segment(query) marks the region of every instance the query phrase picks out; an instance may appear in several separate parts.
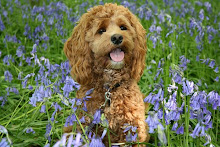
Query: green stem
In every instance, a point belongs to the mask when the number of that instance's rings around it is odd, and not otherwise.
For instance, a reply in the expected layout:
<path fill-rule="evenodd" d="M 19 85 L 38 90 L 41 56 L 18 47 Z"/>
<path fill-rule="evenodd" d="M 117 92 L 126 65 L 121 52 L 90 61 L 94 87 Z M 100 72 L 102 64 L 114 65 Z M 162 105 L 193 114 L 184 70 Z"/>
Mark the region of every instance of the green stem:
<path fill-rule="evenodd" d="M 189 138 L 189 99 L 188 101 L 187 96 L 184 97 L 185 103 L 185 107 L 184 105 L 185 111 L 185 142 L 184 140 L 185 144 L 185 147 L 188 147 L 188 142 L 189 144 L 188 138 L 189 140 L 188 136 Z"/>

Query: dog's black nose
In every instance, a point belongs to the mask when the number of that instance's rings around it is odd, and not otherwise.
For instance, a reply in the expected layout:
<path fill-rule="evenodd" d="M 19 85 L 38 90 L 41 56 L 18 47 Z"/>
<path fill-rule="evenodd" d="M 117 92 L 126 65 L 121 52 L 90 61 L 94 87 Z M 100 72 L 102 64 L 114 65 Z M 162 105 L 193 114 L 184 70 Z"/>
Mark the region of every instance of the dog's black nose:
<path fill-rule="evenodd" d="M 119 34 L 115 34 L 111 36 L 111 40 L 113 44 L 117 45 L 121 44 L 123 40 L 123 36 Z"/>

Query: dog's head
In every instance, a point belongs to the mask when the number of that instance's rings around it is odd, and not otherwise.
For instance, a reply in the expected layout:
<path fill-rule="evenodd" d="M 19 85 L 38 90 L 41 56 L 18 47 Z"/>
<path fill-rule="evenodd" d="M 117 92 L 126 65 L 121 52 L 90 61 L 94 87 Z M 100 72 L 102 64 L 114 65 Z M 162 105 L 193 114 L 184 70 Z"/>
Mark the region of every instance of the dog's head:
<path fill-rule="evenodd" d="M 142 74 L 145 66 L 146 44 L 145 31 L 141 24 L 136 16 L 131 13 L 128 9 L 122 6 L 118 6 L 117 4 L 106 4 L 102 6 L 97 6 L 91 9 L 86 13 L 82 16 L 77 26 L 73 30 L 72 36 L 67 40 L 64 47 L 64 51 L 66 55 L 70 62 L 72 69 L 71 73 L 73 77 L 76 81 L 82 85 L 88 84 L 92 82 L 94 74 L 94 68 L 98 67 L 98 70 L 110 69 L 117 70 L 123 70 L 123 68 L 129 68 L 130 72 L 132 78 L 138 81 Z"/>

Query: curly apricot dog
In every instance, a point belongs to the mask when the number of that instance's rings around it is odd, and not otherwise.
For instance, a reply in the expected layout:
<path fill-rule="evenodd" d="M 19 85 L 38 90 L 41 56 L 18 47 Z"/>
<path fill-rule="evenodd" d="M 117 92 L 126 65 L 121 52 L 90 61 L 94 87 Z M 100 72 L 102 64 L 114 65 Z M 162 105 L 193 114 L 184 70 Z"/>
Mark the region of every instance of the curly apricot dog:
<path fill-rule="evenodd" d="M 111 94 L 108 98 L 110 99 L 109 105 L 106 104 L 103 109 L 103 112 L 109 123 L 110 128 L 116 135 L 111 134 L 111 142 L 125 142 L 125 134 L 122 128 L 124 124 L 129 124 L 137 127 L 138 137 L 139 142 L 149 141 L 149 135 L 147 129 L 147 125 L 145 122 L 145 105 L 143 101 L 143 94 L 141 93 L 137 83 L 142 75 L 145 67 L 146 44 L 145 31 L 137 17 L 130 12 L 127 8 L 114 4 L 106 4 L 101 6 L 96 6 L 83 15 L 77 25 L 73 30 L 72 35 L 66 42 L 64 47 L 64 51 L 68 59 L 72 68 L 71 73 L 72 76 L 81 86 L 80 90 L 76 93 L 78 98 L 83 98 L 88 90 L 94 88 L 91 98 L 86 102 L 88 111 L 89 114 L 93 115 L 105 102 L 105 95 L 107 91 Z M 87 119 L 88 124 L 93 120 Z"/>

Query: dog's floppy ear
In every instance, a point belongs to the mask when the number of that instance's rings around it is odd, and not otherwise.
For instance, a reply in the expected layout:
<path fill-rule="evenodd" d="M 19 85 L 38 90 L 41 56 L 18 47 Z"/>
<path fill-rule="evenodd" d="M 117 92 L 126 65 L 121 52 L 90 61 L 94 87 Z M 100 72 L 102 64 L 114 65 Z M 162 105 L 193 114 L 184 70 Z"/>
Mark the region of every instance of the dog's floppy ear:
<path fill-rule="evenodd" d="M 88 29 L 88 21 L 87 16 L 85 13 L 81 18 L 78 24 L 73 30 L 72 35 L 65 43 L 64 48 L 64 52 L 69 60 L 70 64 L 72 68 L 71 73 L 72 76 L 79 84 L 84 85 L 91 83 L 92 79 L 92 68 L 93 62 L 91 54 L 91 50 L 89 48 L 88 42 L 85 41 L 85 38 L 86 32 Z"/>
<path fill-rule="evenodd" d="M 132 25 L 135 29 L 136 33 L 135 43 L 135 47 L 133 51 L 132 62 L 131 77 L 136 80 L 139 81 L 143 73 L 145 66 L 145 59 L 147 50 L 146 41 L 146 34 L 145 30 L 141 24 L 138 19 L 135 15 L 131 14 L 131 18 L 130 20 L 132 24 Z"/>

